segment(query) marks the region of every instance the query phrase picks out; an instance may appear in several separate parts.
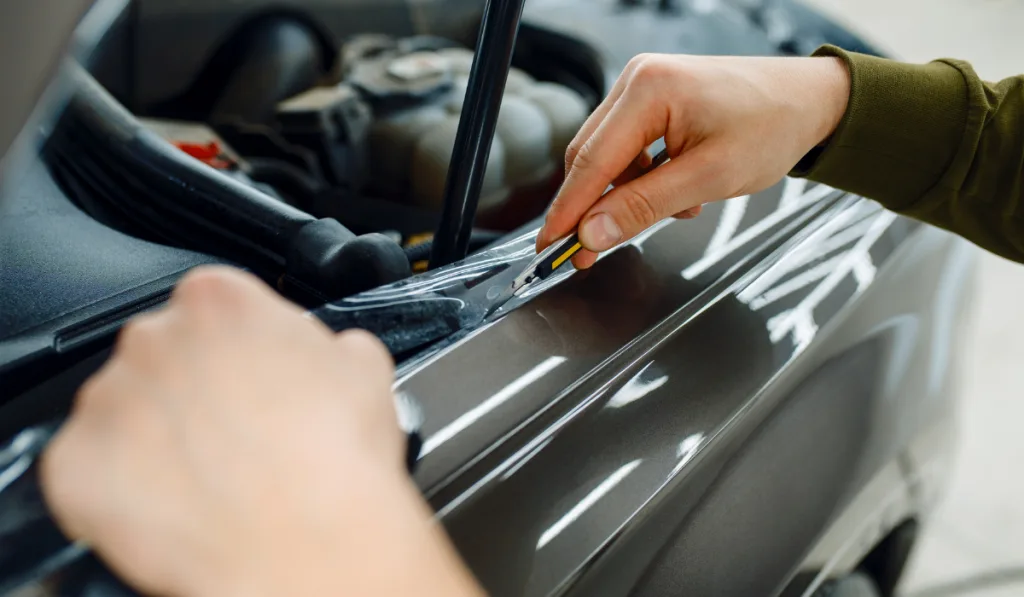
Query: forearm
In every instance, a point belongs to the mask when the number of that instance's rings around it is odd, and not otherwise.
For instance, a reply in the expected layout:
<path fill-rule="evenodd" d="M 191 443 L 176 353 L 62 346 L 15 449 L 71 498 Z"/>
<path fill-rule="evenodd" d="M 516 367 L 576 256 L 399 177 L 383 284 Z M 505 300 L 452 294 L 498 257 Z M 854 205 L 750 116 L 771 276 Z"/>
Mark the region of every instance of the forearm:
<path fill-rule="evenodd" d="M 844 52 L 828 45 L 816 54 L 842 57 L 851 72 L 850 104 L 838 128 L 823 149 L 812 153 L 792 173 L 877 200 L 889 209 L 946 228 L 997 254 L 1024 262 L 1024 226 L 1020 226 L 1024 151 L 1024 88 L 1021 76 L 993 84 L 982 82 L 967 63 L 948 60 L 922 65 L 905 64 Z"/>

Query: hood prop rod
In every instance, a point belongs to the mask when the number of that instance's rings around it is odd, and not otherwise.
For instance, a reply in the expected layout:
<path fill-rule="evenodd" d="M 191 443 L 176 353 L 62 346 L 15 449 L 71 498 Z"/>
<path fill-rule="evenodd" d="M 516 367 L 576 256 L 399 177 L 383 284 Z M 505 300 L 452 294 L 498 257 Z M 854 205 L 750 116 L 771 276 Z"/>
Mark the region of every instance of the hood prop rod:
<path fill-rule="evenodd" d="M 434 237 L 430 261 L 431 270 L 463 259 L 467 253 L 483 181 L 522 15 L 524 0 L 487 0 L 478 35 L 477 47 L 468 82 L 452 156 L 447 176 L 441 221 Z"/>

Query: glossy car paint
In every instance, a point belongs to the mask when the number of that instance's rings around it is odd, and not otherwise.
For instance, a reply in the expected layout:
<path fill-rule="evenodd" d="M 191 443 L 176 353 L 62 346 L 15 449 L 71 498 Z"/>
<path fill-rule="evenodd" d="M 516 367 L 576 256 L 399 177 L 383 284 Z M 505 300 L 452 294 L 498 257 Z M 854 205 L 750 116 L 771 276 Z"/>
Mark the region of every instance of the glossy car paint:
<path fill-rule="evenodd" d="M 425 413 L 425 444 L 415 478 L 471 568 L 492 595 L 811 595 L 826 579 L 846 573 L 901 521 L 925 518 L 937 491 L 950 442 L 960 315 L 967 292 L 973 248 L 945 233 L 887 213 L 869 201 L 796 180 L 787 180 L 764 193 L 709 205 L 696 221 L 668 221 L 601 259 L 592 270 L 560 275 L 488 320 L 481 316 L 490 288 L 503 285 L 530 256 L 536 224 L 503 245 L 449 268 L 314 310 L 322 320 L 344 328 L 352 308 L 413 305 L 439 293 L 458 304 L 454 336 L 400 361 L 396 388 L 418 399 Z M 687 51 L 694 38 L 693 13 L 667 14 L 647 9 L 621 10 L 615 4 L 569 0 L 528 3 L 528 23 L 591 43 L 605 68 L 608 85 L 629 56 L 642 51 Z M 4 406 L 4 426 L 61 409 L 80 379 L 103 361 L 100 352 Z M 93 562 L 49 577 L 58 594 L 125 594 Z M 752 33 L 743 39 L 753 53 L 773 53 L 771 42 Z M 725 24 L 741 13 L 725 5 L 710 14 Z"/>
<path fill-rule="evenodd" d="M 900 219 L 863 199 L 843 197 L 777 248 L 769 235 L 805 209 L 797 198 L 787 208 L 777 196 L 739 199 L 708 207 L 713 230 L 678 221 L 604 258 L 591 272 L 575 275 L 430 359 L 401 372 L 399 387 L 421 399 L 428 429 L 417 479 L 470 564 L 492 595 L 600 594 L 776 595 L 803 565 L 826 578 L 849 570 L 892 526 L 927 511 L 949 437 L 951 373 L 957 339 L 955 323 L 970 262 L 970 249 L 944 233 Z M 770 239 L 744 243 L 760 227 Z M 764 259 L 741 259 L 766 244 Z M 745 208 L 769 209 L 757 217 Z"/>

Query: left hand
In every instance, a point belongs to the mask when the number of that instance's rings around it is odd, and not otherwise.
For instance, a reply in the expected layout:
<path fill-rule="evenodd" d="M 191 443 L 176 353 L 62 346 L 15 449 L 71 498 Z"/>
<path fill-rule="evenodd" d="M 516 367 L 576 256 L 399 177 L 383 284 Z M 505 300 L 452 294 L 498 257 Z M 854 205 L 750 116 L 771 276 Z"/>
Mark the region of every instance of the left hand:
<path fill-rule="evenodd" d="M 126 326 L 109 361 L 81 390 L 71 416 L 44 453 L 40 472 L 44 495 L 57 522 L 68 536 L 88 544 L 118 573 L 141 592 L 165 595 L 471 595 L 480 593 L 444 536 L 405 470 L 404 436 L 397 424 L 392 397 L 393 363 L 380 341 L 364 332 L 335 334 L 247 274 L 226 268 L 189 273 L 161 312 L 137 317 Z"/>

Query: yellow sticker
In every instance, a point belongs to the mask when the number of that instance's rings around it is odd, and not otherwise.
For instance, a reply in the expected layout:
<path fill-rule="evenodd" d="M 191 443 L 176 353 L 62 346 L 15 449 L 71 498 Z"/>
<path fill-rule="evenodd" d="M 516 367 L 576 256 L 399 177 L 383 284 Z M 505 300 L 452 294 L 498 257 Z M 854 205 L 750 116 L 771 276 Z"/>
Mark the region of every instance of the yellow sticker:
<path fill-rule="evenodd" d="M 433 232 L 427 232 L 423 233 L 411 235 L 407 238 L 404 246 L 409 247 L 417 245 L 430 240 L 433 238 L 434 234 Z"/>
<path fill-rule="evenodd" d="M 577 252 L 582 248 L 581 243 L 577 242 L 569 249 L 555 260 L 553 261 L 552 266 L 552 271 L 556 270 L 559 267 L 568 259 L 570 258 Z"/>

